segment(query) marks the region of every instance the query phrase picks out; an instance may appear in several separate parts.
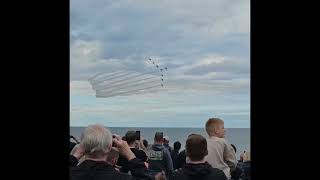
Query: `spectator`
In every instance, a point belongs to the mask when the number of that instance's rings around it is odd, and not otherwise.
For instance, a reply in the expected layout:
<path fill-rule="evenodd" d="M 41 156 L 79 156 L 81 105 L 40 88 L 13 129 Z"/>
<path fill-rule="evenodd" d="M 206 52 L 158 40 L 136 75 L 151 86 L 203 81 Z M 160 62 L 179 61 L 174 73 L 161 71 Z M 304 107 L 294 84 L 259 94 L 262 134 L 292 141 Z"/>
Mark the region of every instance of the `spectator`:
<path fill-rule="evenodd" d="M 202 136 L 198 134 L 190 134 L 186 142 L 186 148 L 187 164 L 181 169 L 174 173 L 173 178 L 173 180 L 223 180 L 227 180 L 227 178 L 222 170 L 213 167 L 205 161 L 205 157 L 208 153 L 207 143 L 206 139 Z"/>
<path fill-rule="evenodd" d="M 131 150 L 135 155 L 136 157 L 144 162 L 147 160 L 147 156 L 145 152 L 142 150 L 136 149 L 136 132 L 131 130 L 126 133 L 125 138 Z M 120 154 L 117 165 L 120 166 L 121 166 L 121 172 L 128 173 L 129 171 L 128 161 L 127 158 L 121 155 Z"/>
<path fill-rule="evenodd" d="M 177 169 L 184 167 L 184 166 L 186 163 L 186 151 L 184 150 L 182 151 L 178 154 L 176 166 L 176 170 Z"/>
<path fill-rule="evenodd" d="M 154 143 L 151 148 L 150 151 L 149 163 L 149 167 L 148 171 L 149 175 L 153 176 L 157 173 L 164 171 L 165 172 L 167 177 L 169 177 L 172 175 L 173 169 L 172 161 L 170 153 L 163 145 L 163 133 L 161 132 L 156 132 L 155 135 L 154 139 Z"/>
<path fill-rule="evenodd" d="M 163 138 L 164 142 L 163 144 L 165 148 L 167 148 L 169 151 L 171 153 L 173 149 L 172 148 L 169 144 L 170 140 L 171 139 L 167 136 L 164 136 Z"/>
<path fill-rule="evenodd" d="M 151 178 L 145 174 L 145 167 L 143 161 L 137 158 L 131 150 L 127 143 L 117 136 L 112 140 L 112 136 L 110 131 L 101 125 L 89 125 L 84 131 L 82 135 L 80 145 L 70 157 L 70 180 L 85 180 L 89 179 L 94 180 L 116 179 L 127 180 L 150 180 Z M 113 167 L 106 162 L 107 154 L 111 150 L 112 146 L 112 141 L 119 150 L 120 154 L 127 158 L 128 162 L 131 172 L 132 176 L 116 171 Z M 84 162 L 77 166 L 78 160 L 84 155 L 86 155 L 86 159 Z"/>
<path fill-rule="evenodd" d="M 230 144 L 226 141 L 225 136 L 224 121 L 218 118 L 210 118 L 206 123 L 205 127 L 206 131 L 209 136 L 207 140 L 208 146 L 208 154 L 206 157 L 206 161 L 210 164 L 215 168 L 221 169 L 229 180 L 231 177 L 231 171 L 233 171 L 236 169 L 237 161 L 235 154 L 235 152 Z"/>
<path fill-rule="evenodd" d="M 173 168 L 176 169 L 177 169 L 178 157 L 179 151 L 181 147 L 181 143 L 178 141 L 177 140 L 174 144 L 174 148 L 172 152 L 171 151 L 171 156 L 173 164 Z"/>

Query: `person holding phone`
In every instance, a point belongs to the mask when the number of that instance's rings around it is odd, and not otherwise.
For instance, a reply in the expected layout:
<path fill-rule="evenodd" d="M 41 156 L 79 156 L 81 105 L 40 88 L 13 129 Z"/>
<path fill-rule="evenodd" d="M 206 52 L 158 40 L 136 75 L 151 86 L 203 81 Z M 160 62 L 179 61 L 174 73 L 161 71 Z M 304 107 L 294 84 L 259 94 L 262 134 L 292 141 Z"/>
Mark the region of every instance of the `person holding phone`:
<path fill-rule="evenodd" d="M 135 155 L 136 157 L 144 162 L 148 161 L 147 160 L 147 156 L 146 153 L 142 150 L 136 148 L 136 141 L 138 137 L 137 135 L 139 135 L 139 140 L 140 138 L 140 131 L 139 134 L 135 131 L 130 130 L 126 133 L 125 138 L 131 150 Z M 124 157 L 120 155 L 118 161 L 117 165 L 122 167 L 121 170 L 121 172 L 128 173 L 129 169 L 128 164 L 128 160 Z"/>

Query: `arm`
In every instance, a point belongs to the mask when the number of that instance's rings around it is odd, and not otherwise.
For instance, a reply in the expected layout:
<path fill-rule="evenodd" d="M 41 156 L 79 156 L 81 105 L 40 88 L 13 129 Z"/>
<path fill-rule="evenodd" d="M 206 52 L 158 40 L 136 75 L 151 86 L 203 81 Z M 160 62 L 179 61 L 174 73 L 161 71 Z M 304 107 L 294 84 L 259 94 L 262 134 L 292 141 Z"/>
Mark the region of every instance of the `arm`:
<path fill-rule="evenodd" d="M 77 165 L 79 161 L 83 156 L 84 155 L 84 151 L 81 145 L 76 145 L 78 146 L 75 146 L 70 155 L 69 160 L 69 165 L 70 167 L 77 166 Z"/>
<path fill-rule="evenodd" d="M 131 150 L 126 141 L 120 140 L 122 139 L 118 136 L 115 136 L 117 137 L 113 139 L 113 141 L 118 149 L 119 149 L 119 153 L 128 160 L 128 164 L 129 170 L 130 170 L 133 177 L 132 179 L 139 180 L 137 179 L 145 180 L 149 180 L 150 178 L 146 173 L 146 168 L 144 162 L 136 157 L 134 153 Z"/>
<path fill-rule="evenodd" d="M 166 163 L 166 170 L 169 176 L 170 176 L 173 171 L 173 165 L 171 156 L 168 150 L 166 149 L 164 149 L 164 156 Z"/>
<path fill-rule="evenodd" d="M 235 153 L 231 145 L 225 141 L 225 145 L 224 152 L 223 157 L 224 155 L 224 161 L 226 162 L 232 172 L 233 171 L 236 169 L 237 161 Z"/>
<path fill-rule="evenodd" d="M 77 166 L 78 162 L 78 159 L 72 155 L 70 155 L 69 158 L 69 167 L 72 167 Z"/>

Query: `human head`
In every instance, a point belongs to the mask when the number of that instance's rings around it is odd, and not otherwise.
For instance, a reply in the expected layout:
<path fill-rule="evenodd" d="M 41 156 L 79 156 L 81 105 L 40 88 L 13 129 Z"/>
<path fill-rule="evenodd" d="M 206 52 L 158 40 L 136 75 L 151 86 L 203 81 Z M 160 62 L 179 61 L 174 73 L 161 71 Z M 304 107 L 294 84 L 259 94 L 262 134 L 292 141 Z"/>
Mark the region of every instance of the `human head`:
<path fill-rule="evenodd" d="M 155 134 L 154 141 L 156 144 L 163 144 L 163 132 L 156 132 Z"/>
<path fill-rule="evenodd" d="M 225 136 L 224 121 L 218 118 L 211 118 L 206 122 L 205 127 L 207 133 L 210 137 L 213 136 L 221 138 L 224 138 Z"/>
<path fill-rule="evenodd" d="M 251 152 L 244 152 L 243 155 L 243 162 L 247 162 L 251 160 L 250 153 Z"/>
<path fill-rule="evenodd" d="M 178 141 L 177 140 L 174 144 L 174 150 L 179 151 L 181 147 L 181 143 Z"/>
<path fill-rule="evenodd" d="M 199 134 L 192 134 L 190 135 L 189 135 L 187 140 L 186 141 L 185 150 L 186 148 L 186 156 L 192 161 L 202 161 L 207 154 L 208 156 L 207 143 L 207 142 L 205 138 Z"/>
<path fill-rule="evenodd" d="M 81 136 L 81 140 L 80 145 L 83 147 L 84 153 L 88 158 L 102 158 L 106 156 L 106 155 L 110 150 L 112 146 L 112 135 L 109 129 L 106 128 L 102 125 L 97 124 L 93 125 L 89 125 L 84 131 Z"/>
<path fill-rule="evenodd" d="M 148 145 L 148 141 L 145 139 L 143 139 L 143 143 L 144 147 L 146 147 L 147 149 Z"/>
<path fill-rule="evenodd" d="M 168 136 L 164 136 L 163 138 L 164 144 L 169 144 L 170 140 L 170 138 Z"/>
<path fill-rule="evenodd" d="M 129 145 L 133 145 L 135 142 L 137 137 L 136 136 L 136 132 L 132 130 L 129 130 L 125 135 L 126 140 L 128 144 Z"/>
<path fill-rule="evenodd" d="M 117 148 L 113 147 L 112 148 L 109 152 L 108 152 L 106 160 L 107 163 L 113 166 L 115 166 L 117 163 L 119 156 L 119 150 Z"/>

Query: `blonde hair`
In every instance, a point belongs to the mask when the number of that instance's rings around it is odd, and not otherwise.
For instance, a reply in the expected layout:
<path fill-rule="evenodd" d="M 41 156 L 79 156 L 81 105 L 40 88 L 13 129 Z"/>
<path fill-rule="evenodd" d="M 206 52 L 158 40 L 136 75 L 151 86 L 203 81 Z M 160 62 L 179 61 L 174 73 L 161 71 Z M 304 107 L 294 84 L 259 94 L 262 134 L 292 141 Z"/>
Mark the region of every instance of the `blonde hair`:
<path fill-rule="evenodd" d="M 251 152 L 246 152 L 244 153 L 243 154 L 243 162 L 246 162 L 251 160 L 250 153 Z"/>
<path fill-rule="evenodd" d="M 216 127 L 217 129 L 219 125 L 224 124 L 224 121 L 222 119 L 218 118 L 211 118 L 209 119 L 208 119 L 205 125 L 205 127 L 206 131 L 209 136 L 213 135 L 216 129 Z"/>

